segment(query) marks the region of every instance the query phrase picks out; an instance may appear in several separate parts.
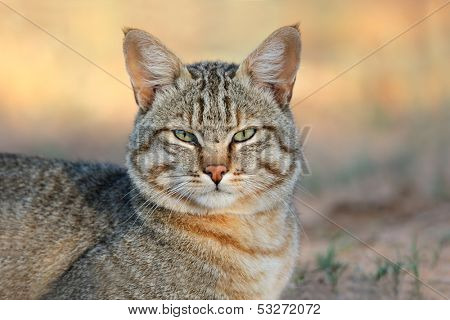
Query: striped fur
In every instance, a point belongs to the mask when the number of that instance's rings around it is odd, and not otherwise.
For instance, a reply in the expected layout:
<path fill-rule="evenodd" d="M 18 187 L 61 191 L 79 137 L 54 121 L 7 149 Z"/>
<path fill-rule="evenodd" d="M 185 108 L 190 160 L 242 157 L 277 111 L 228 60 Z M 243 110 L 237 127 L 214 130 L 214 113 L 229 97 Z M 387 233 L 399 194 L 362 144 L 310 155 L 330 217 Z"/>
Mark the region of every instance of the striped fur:
<path fill-rule="evenodd" d="M 206 62 L 184 65 L 155 38 L 145 32 L 133 29 L 125 31 L 124 52 L 139 109 L 129 141 L 126 168 L 109 165 L 70 162 L 4 154 L 0 157 L 0 298 L 95 299 L 257 299 L 278 298 L 290 276 L 298 253 L 298 233 L 296 220 L 291 207 L 291 197 L 300 169 L 299 140 L 288 104 L 298 65 L 299 35 L 295 26 L 279 29 L 240 65 L 218 62 Z M 213 164 L 225 165 L 228 170 L 217 187 L 204 171 L 205 166 Z M 249 127 L 257 129 L 255 135 L 246 142 L 233 143 L 233 134 Z M 197 135 L 198 144 L 185 143 L 176 138 L 172 130 L 185 130 Z M 275 66 L 260 65 L 270 62 L 270 57 L 276 57 Z"/>

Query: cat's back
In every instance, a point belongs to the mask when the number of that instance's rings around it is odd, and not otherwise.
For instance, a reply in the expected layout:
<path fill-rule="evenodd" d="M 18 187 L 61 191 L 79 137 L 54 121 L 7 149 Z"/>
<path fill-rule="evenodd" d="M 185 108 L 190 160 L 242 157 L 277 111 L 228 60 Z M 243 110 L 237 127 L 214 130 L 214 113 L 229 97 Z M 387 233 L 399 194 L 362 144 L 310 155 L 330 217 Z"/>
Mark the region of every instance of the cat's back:
<path fill-rule="evenodd" d="M 0 298 L 22 298 L 35 298 L 44 294 L 48 285 L 72 264 L 84 252 L 112 230 L 116 221 L 129 189 L 129 180 L 124 168 L 112 165 L 47 159 L 0 153 Z"/>
<path fill-rule="evenodd" d="M 4 208 L 5 204 L 15 204 L 16 206 L 34 210 L 39 208 L 39 212 L 46 211 L 52 208 L 65 209 L 71 209 L 81 201 L 93 206 L 104 205 L 108 203 L 97 203 L 105 200 L 98 197 L 98 193 L 106 193 L 104 188 L 116 183 L 121 188 L 129 188 L 129 183 L 125 168 L 110 164 L 83 162 L 75 162 L 57 159 L 49 159 L 33 156 L 27 156 L 12 154 L 0 153 L 0 208 Z M 9 210 L 1 213 L 17 213 L 18 211 Z M 123 190 L 114 190 L 118 193 Z"/>

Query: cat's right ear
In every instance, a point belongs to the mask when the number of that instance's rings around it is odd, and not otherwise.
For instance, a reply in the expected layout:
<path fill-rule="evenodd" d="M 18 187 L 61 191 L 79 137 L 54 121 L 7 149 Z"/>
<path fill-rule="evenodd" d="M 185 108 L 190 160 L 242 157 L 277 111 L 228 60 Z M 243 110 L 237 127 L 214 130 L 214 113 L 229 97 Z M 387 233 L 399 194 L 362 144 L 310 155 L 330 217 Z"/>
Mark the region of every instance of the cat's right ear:
<path fill-rule="evenodd" d="M 189 76 L 189 73 L 176 55 L 166 48 L 157 38 L 146 32 L 138 29 L 124 29 L 124 35 L 123 48 L 127 70 L 132 84 L 136 101 L 139 106 L 143 111 L 147 111 L 152 105 L 157 90 L 165 86 L 173 84 L 178 77 L 183 76 Z"/>

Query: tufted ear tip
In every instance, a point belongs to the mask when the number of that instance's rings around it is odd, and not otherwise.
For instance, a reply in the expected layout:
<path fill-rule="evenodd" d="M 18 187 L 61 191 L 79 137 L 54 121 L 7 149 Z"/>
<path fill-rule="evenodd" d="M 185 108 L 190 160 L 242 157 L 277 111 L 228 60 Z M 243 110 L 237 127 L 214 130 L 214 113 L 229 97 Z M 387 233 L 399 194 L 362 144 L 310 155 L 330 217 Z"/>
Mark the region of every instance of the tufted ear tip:
<path fill-rule="evenodd" d="M 128 27 L 124 26 L 126 27 L 122 27 L 122 31 L 124 35 L 125 36 L 126 36 L 128 32 L 134 29 L 135 28 Z"/>
<path fill-rule="evenodd" d="M 300 22 L 298 22 L 294 24 L 290 26 L 288 26 L 294 29 L 300 34 Z"/>

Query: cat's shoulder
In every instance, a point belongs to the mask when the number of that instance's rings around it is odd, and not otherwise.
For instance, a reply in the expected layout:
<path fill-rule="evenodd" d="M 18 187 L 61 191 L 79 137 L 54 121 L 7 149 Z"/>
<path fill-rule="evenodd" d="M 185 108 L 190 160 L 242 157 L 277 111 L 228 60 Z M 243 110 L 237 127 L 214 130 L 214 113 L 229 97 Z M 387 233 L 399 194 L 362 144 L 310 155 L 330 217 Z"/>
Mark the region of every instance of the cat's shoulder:
<path fill-rule="evenodd" d="M 18 154 L 0 153 L 0 173 L 10 184 L 31 184 L 35 186 L 38 184 L 46 185 L 52 181 L 62 185 L 76 185 L 82 190 L 95 188 L 96 189 L 100 186 L 110 186 L 121 181 L 120 185 L 124 188 L 129 188 L 129 179 L 125 167 L 116 164 L 85 161 L 73 161 L 60 159 L 46 158 L 38 156 L 30 156 Z"/>
<path fill-rule="evenodd" d="M 98 211 L 117 211 L 113 208 L 122 205 L 132 187 L 125 167 L 114 164 L 83 161 L 73 161 L 15 154 L 0 153 L 0 209 L 2 203 L 23 203 L 27 199 L 34 199 L 33 206 L 39 206 L 41 211 L 50 208 L 71 207 L 73 203 L 78 203 Z"/>
<path fill-rule="evenodd" d="M 56 158 L 48 158 L 39 156 L 0 152 L 0 169 L 4 170 L 9 168 L 12 169 L 16 168 L 27 169 L 36 169 L 40 168 L 47 169 L 65 169 L 82 174 L 87 172 L 98 171 L 120 172 L 125 173 L 126 169 L 122 166 L 110 163 L 105 163 L 86 161 L 74 161 Z"/>

